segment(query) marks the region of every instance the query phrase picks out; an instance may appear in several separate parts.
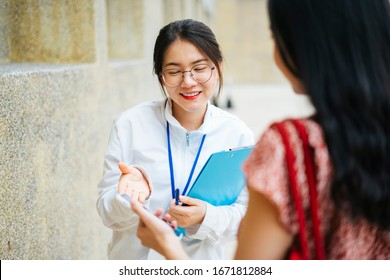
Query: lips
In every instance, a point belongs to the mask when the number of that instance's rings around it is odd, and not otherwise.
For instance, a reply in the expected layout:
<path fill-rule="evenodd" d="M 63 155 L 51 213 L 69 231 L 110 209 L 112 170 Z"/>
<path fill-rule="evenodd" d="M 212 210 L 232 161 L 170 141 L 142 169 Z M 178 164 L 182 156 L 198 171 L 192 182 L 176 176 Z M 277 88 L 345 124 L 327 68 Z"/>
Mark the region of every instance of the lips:
<path fill-rule="evenodd" d="M 201 91 L 194 91 L 192 92 L 184 93 L 180 93 L 183 98 L 187 100 L 192 100 L 196 98 L 200 95 Z"/>

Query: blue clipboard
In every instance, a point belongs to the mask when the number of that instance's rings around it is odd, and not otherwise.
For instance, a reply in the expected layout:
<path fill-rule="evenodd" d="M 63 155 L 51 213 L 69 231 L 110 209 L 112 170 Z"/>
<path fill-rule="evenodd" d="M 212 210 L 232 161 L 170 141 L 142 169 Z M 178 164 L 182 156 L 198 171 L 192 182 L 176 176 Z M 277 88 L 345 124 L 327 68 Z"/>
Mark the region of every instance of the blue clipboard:
<path fill-rule="evenodd" d="M 249 155 L 254 146 L 250 146 L 213 153 L 209 158 L 203 167 L 187 195 L 187 196 L 203 200 L 215 206 L 229 205 L 235 202 L 238 196 L 244 187 L 246 182 L 245 176 L 242 169 L 242 165 Z"/>

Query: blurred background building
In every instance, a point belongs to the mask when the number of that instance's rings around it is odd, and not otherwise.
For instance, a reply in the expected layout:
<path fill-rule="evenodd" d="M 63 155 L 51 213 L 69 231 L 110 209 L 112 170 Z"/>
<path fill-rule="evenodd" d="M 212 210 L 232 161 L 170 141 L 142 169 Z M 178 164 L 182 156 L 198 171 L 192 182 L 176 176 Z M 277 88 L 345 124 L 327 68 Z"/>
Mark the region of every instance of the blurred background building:
<path fill-rule="evenodd" d="M 305 115 L 312 111 L 305 97 L 294 95 L 274 64 L 265 0 L 34 0 L 0 0 L 0 259 L 106 259 L 106 248 L 111 232 L 103 226 L 95 208 L 97 185 L 102 175 L 103 158 L 112 122 L 118 113 L 143 101 L 162 97 L 156 78 L 152 73 L 152 58 L 154 42 L 160 28 L 172 20 L 191 18 L 203 21 L 213 29 L 225 55 L 225 88 L 219 106 L 226 107 L 229 100 L 232 107 L 226 108 L 247 122 L 257 136 L 273 120 L 287 116 Z"/>

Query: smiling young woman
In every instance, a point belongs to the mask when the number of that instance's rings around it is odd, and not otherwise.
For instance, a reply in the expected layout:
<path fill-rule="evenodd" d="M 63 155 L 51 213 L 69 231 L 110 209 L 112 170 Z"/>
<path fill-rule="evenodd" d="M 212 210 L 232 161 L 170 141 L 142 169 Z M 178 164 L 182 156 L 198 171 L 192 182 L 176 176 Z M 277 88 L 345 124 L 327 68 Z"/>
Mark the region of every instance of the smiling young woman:
<path fill-rule="evenodd" d="M 143 246 L 137 237 L 138 216 L 132 211 L 129 203 L 120 195 L 125 193 L 141 203 L 152 211 L 161 208 L 167 213 L 166 217 L 185 230 L 185 235 L 180 242 L 192 259 L 224 259 L 226 243 L 235 239 L 239 224 L 247 206 L 247 189 L 243 191 L 232 205 L 217 207 L 200 200 L 185 196 L 197 175 L 208 158 L 214 152 L 254 144 L 253 134 L 245 124 L 236 117 L 212 105 L 209 101 L 215 94 L 219 95 L 223 86 L 222 63 L 222 54 L 213 32 L 204 23 L 188 19 L 170 23 L 161 29 L 155 43 L 154 54 L 154 71 L 161 85 L 165 98 L 140 104 L 122 113 L 115 119 L 107 151 L 105 156 L 104 175 L 98 187 L 100 195 L 97 202 L 97 209 L 105 225 L 113 230 L 112 239 L 108 247 L 108 255 L 110 259 L 149 259 L 158 257 L 147 247 Z M 180 200 L 189 206 L 176 205 L 174 197 L 177 192 L 181 193 Z"/>
<path fill-rule="evenodd" d="M 268 0 L 268 13 L 275 46 L 274 61 L 296 92 L 306 94 L 315 108 L 315 114 L 308 118 L 288 119 L 274 123 L 264 132 L 243 167 L 249 192 L 248 208 L 240 226 L 235 259 L 314 259 L 390 259 L 390 85 L 390 2 L 386 0 Z M 144 243 L 171 259 L 188 258 L 172 230 L 154 215 L 147 212 L 136 202 L 132 201 L 134 211 L 140 216 L 139 235 Z"/>

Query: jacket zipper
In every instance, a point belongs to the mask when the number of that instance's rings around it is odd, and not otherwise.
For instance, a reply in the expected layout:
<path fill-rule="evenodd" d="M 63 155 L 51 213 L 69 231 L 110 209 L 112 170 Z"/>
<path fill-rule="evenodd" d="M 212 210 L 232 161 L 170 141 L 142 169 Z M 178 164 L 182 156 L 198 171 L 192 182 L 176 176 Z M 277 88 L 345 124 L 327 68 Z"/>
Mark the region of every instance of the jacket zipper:
<path fill-rule="evenodd" d="M 189 138 L 190 132 L 186 132 L 186 142 L 188 148 L 189 146 Z"/>
<path fill-rule="evenodd" d="M 188 150 L 189 144 L 189 140 L 190 132 L 186 131 L 185 138 L 186 136 L 186 143 L 183 147 L 182 165 L 182 171 L 184 172 L 181 172 L 181 183 L 182 181 L 184 185 L 186 183 L 187 173 L 183 171 L 186 171 L 187 169 L 187 165 L 186 167 L 187 159 L 186 161 Z M 181 192 L 184 188 L 184 186 L 181 186 Z"/>

